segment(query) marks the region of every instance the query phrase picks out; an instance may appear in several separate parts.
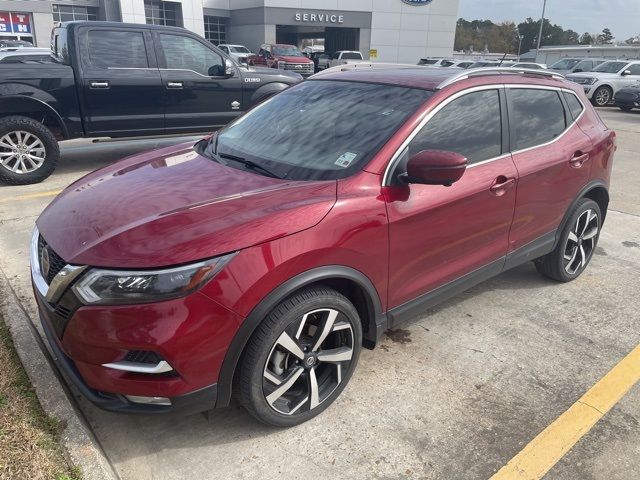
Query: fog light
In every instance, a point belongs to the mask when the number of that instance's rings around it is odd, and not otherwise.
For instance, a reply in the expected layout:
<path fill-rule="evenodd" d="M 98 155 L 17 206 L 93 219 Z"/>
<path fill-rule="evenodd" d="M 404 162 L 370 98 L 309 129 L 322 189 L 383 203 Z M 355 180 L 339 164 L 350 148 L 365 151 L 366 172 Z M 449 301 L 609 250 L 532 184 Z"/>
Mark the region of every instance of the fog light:
<path fill-rule="evenodd" d="M 134 403 L 151 405 L 155 405 L 170 406 L 171 402 L 169 398 L 163 397 L 148 397 L 142 396 L 124 395 L 128 400 Z"/>

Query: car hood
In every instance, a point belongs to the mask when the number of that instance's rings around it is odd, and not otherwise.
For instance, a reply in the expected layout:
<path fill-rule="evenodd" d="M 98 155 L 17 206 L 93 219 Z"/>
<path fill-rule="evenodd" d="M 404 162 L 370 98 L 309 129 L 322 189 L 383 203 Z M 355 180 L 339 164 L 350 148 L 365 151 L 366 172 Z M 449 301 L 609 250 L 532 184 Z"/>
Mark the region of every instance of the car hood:
<path fill-rule="evenodd" d="M 337 181 L 304 182 L 280 180 L 225 166 L 199 155 L 189 143 L 134 156 L 92 173 L 69 186 L 45 210 L 36 222 L 41 235 L 54 251 L 68 263 L 117 268 L 139 268 L 169 266 L 212 257 L 290 235 L 318 224 L 336 203 Z"/>
<path fill-rule="evenodd" d="M 586 72 L 572 73 L 565 76 L 569 79 L 580 78 L 592 78 L 601 79 L 618 78 L 619 76 L 618 74 L 614 73 L 599 72 L 595 72 L 591 71 L 592 72 Z"/>
<path fill-rule="evenodd" d="M 313 63 L 313 61 L 303 56 L 302 57 L 296 56 L 289 56 L 275 55 L 275 58 L 279 61 L 283 61 L 293 63 L 298 63 L 302 64 Z"/>

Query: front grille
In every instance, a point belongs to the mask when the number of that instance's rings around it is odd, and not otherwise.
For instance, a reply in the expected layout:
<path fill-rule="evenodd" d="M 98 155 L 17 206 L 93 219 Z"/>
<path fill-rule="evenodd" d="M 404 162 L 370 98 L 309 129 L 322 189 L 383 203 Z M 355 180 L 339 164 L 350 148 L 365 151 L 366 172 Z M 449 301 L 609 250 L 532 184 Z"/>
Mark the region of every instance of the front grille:
<path fill-rule="evenodd" d="M 314 63 L 294 63 L 286 62 L 284 65 L 284 69 L 294 71 L 301 74 L 310 74 L 314 73 Z"/>
<path fill-rule="evenodd" d="M 41 273 L 47 284 L 50 284 L 53 279 L 67 264 L 45 241 L 42 236 L 39 236 L 38 241 L 38 259 L 40 266 Z M 49 267 L 48 272 L 44 272 L 42 262 L 44 249 L 47 250 L 49 261 Z"/>
<path fill-rule="evenodd" d="M 164 359 L 156 353 L 152 351 L 129 351 L 125 359 L 128 362 L 148 364 L 156 365 Z"/>

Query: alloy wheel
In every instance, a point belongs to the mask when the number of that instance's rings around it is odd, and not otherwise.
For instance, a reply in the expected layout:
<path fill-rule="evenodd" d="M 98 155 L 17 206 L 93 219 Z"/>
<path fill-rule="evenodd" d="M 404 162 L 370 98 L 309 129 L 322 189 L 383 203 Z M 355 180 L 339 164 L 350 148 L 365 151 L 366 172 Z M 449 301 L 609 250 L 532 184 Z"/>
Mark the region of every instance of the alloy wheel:
<path fill-rule="evenodd" d="M 41 167 L 45 160 L 46 151 L 43 142 L 36 136 L 31 133 L 24 131 L 13 131 L 6 134 L 0 138 L 0 165 L 12 172 L 19 174 L 31 173 Z"/>
<path fill-rule="evenodd" d="M 601 88 L 596 92 L 595 97 L 595 98 L 597 105 L 602 106 L 606 105 L 610 102 L 611 98 L 611 92 L 607 89 L 609 88 Z"/>
<path fill-rule="evenodd" d="M 354 357 L 354 334 L 351 324 L 346 316 L 337 310 L 328 308 L 308 312 L 288 326 L 277 339 L 268 356 L 263 372 L 263 394 L 270 407 L 280 414 L 292 415 L 313 410 L 325 401 L 343 381 L 343 374 L 349 367 Z"/>
<path fill-rule="evenodd" d="M 599 220 L 598 216 L 594 210 L 589 209 L 578 216 L 575 226 L 570 230 L 564 252 L 564 267 L 566 272 L 570 275 L 574 275 L 585 267 L 594 251 L 599 230 Z"/>

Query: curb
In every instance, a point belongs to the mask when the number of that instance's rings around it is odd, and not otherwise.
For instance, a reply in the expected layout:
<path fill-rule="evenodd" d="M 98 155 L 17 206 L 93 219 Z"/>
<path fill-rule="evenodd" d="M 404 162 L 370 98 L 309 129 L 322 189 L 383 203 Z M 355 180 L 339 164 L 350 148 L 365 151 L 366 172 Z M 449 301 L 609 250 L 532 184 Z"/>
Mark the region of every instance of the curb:
<path fill-rule="evenodd" d="M 81 470 L 83 480 L 115 480 L 119 478 L 74 402 L 59 379 L 61 375 L 54 362 L 51 354 L 45 345 L 35 326 L 25 311 L 1 268 L 0 270 L 0 292 L 5 293 L 0 299 L 0 310 L 9 330 L 21 362 L 33 386 L 39 401 L 45 413 L 59 422 L 64 428 L 60 435 L 60 441 L 72 464 Z"/>

